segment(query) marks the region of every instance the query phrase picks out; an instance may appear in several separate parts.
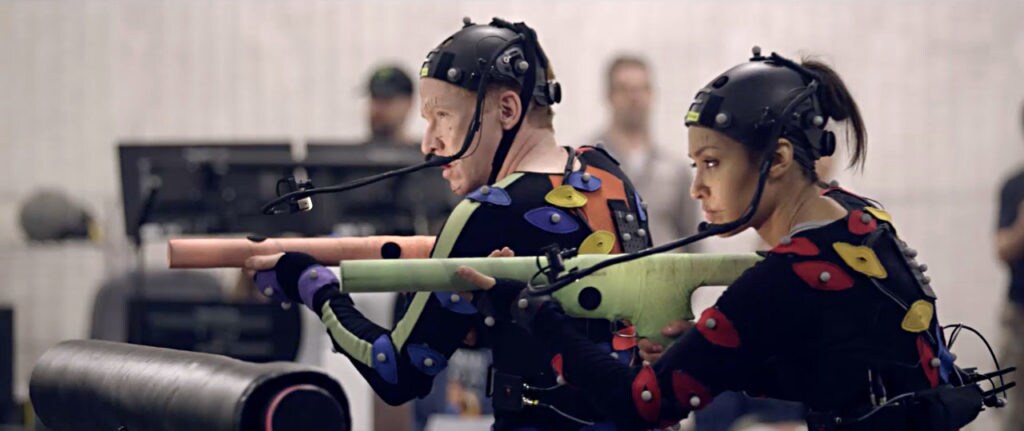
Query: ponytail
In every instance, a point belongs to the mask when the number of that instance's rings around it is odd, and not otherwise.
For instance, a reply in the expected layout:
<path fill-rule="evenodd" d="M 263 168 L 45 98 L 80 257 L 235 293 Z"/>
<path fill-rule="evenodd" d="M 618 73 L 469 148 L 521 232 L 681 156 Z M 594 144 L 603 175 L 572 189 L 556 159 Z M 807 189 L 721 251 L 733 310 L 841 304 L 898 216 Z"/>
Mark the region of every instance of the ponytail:
<path fill-rule="evenodd" d="M 801 63 L 802 66 L 818 74 L 821 81 L 821 87 L 819 98 L 823 112 L 830 118 L 837 121 L 849 121 L 846 136 L 848 149 L 851 149 L 851 158 L 848 167 L 857 167 L 863 170 L 867 148 L 867 133 L 862 116 L 857 105 L 845 84 L 834 69 L 822 62 L 812 59 L 804 58 Z"/>

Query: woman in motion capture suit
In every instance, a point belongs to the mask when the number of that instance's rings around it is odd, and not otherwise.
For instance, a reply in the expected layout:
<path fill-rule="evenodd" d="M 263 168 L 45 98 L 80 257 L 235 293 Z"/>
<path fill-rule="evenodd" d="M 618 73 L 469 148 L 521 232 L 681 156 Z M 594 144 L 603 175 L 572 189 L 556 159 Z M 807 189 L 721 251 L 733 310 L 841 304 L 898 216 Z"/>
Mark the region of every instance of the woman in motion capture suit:
<path fill-rule="evenodd" d="M 817 61 L 796 63 L 775 54 L 764 56 L 755 46 L 753 58 L 721 74 L 698 92 L 686 118 L 695 175 L 690 194 L 701 202 L 706 216 L 705 234 L 732 235 L 751 227 L 774 249 L 730 285 L 714 306 L 704 311 L 689 330 L 654 363 L 632 368 L 613 359 L 568 324 L 561 305 L 543 289 L 525 288 L 523 281 L 492 278 L 465 267 L 458 274 L 482 288 L 522 290 L 516 305 L 517 320 L 549 348 L 561 354 L 561 377 L 588 397 L 622 429 L 643 429 L 671 425 L 695 410 L 703 409 L 720 391 L 731 390 L 803 403 L 808 408 L 806 418 L 811 430 L 954 430 L 973 420 L 984 406 L 997 407 L 1003 401 L 995 395 L 1014 384 L 984 390 L 975 383 L 1003 374 L 1005 370 L 983 375 L 956 367 L 935 312 L 935 298 L 925 266 L 915 261 L 916 252 L 900 239 L 892 219 L 877 203 L 820 183 L 814 169 L 815 160 L 833 154 L 836 138 L 827 127 L 831 122 L 848 122 L 853 166 L 864 164 L 867 134 L 856 103 L 835 70 Z"/>

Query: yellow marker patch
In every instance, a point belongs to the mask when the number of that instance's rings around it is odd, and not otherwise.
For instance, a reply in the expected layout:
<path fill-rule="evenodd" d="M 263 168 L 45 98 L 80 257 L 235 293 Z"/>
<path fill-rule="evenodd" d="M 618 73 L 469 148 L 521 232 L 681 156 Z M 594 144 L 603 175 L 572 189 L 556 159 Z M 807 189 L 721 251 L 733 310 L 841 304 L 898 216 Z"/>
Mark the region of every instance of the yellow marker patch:
<path fill-rule="evenodd" d="M 858 272 L 879 279 L 885 279 L 887 276 L 887 272 L 875 253 L 871 248 L 864 246 L 855 246 L 851 244 L 843 242 L 837 242 L 832 245 L 835 250 L 849 267 Z"/>
<path fill-rule="evenodd" d="M 427 66 L 423 66 L 420 70 L 420 77 L 424 77 L 428 75 L 429 73 L 429 69 Z"/>
<path fill-rule="evenodd" d="M 598 230 L 589 235 L 580 245 L 578 250 L 579 254 L 607 254 L 611 252 L 614 246 L 616 240 L 615 235 L 610 232 L 603 230 Z"/>
<path fill-rule="evenodd" d="M 883 210 L 868 206 L 863 209 L 869 213 L 877 219 L 887 222 L 891 224 L 893 223 L 891 215 L 887 212 Z"/>
<path fill-rule="evenodd" d="M 695 111 L 689 111 L 686 116 L 686 122 L 698 122 L 699 120 L 699 112 Z"/>
<path fill-rule="evenodd" d="M 587 198 L 570 185 L 562 185 L 551 190 L 545 197 L 545 201 L 553 205 L 563 208 L 576 208 L 583 207 L 587 202 Z"/>
<path fill-rule="evenodd" d="M 934 311 L 933 306 L 930 302 L 923 300 L 916 300 L 910 307 L 906 313 L 904 318 L 901 324 L 901 328 L 912 333 L 918 333 L 928 329 Z"/>

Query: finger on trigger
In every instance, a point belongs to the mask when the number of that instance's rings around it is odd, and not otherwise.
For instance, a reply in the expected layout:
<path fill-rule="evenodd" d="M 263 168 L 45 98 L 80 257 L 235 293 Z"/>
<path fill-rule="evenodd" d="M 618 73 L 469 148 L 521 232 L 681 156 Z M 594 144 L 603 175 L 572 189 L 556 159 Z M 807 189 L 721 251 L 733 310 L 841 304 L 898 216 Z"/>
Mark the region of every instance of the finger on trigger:
<path fill-rule="evenodd" d="M 478 272 L 471 268 L 467 266 L 461 266 L 456 269 L 456 274 L 465 281 L 469 282 L 469 283 L 478 287 L 484 287 L 483 285 L 485 280 L 481 280 L 484 276 Z"/>

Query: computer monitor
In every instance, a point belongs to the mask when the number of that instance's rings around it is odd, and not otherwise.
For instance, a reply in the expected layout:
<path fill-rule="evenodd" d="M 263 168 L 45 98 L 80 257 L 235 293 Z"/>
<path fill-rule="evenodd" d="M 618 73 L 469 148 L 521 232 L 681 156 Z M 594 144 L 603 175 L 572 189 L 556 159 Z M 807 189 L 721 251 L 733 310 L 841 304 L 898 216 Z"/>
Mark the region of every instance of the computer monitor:
<path fill-rule="evenodd" d="M 136 299 L 129 302 L 129 330 L 128 339 L 130 343 L 190 351 L 218 354 L 253 362 L 294 361 L 297 357 L 301 335 L 301 318 L 297 305 L 285 310 L 279 304 L 242 304 Z"/>
<path fill-rule="evenodd" d="M 437 168 L 428 168 L 420 171 L 385 180 L 353 191 L 314 196 L 314 207 L 326 207 L 328 213 L 335 215 L 334 233 L 343 233 L 347 227 L 356 231 L 348 233 L 358 235 L 383 234 L 435 234 L 458 200 Z M 302 163 L 314 185 L 319 186 L 338 184 L 424 162 L 417 146 L 380 143 L 361 145 L 350 145 L 339 142 L 314 142 L 309 144 L 306 157 Z"/>
<path fill-rule="evenodd" d="M 290 146 L 286 143 L 187 143 L 123 143 L 118 147 L 120 163 L 125 226 L 127 236 L 136 237 L 142 216 L 149 223 L 160 225 L 169 234 L 255 233 L 269 235 L 291 232 L 315 235 L 318 227 L 296 217 L 268 217 L 260 213 L 260 207 L 276 196 L 277 181 L 293 172 L 296 165 L 292 159 Z"/>
<path fill-rule="evenodd" d="M 126 234 L 137 239 L 140 220 L 161 226 L 167 235 L 238 233 L 274 236 L 295 234 L 304 236 L 341 235 L 420 234 L 433 233 L 457 201 L 435 168 L 388 180 L 348 192 L 313 196 L 314 205 L 311 211 L 292 214 L 268 216 L 261 213 L 261 206 L 278 196 L 278 181 L 287 176 L 306 176 L 317 186 L 332 185 L 423 162 L 416 147 L 396 145 L 349 145 L 342 142 L 319 142 L 308 145 L 305 160 L 293 161 L 289 145 L 284 143 L 128 143 L 119 144 L 119 151 Z"/>

